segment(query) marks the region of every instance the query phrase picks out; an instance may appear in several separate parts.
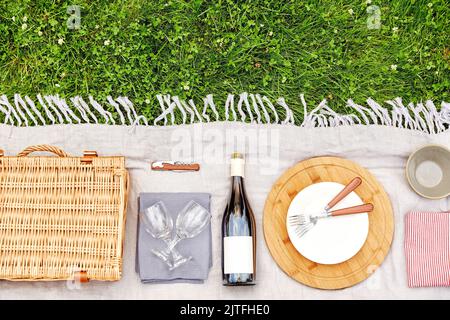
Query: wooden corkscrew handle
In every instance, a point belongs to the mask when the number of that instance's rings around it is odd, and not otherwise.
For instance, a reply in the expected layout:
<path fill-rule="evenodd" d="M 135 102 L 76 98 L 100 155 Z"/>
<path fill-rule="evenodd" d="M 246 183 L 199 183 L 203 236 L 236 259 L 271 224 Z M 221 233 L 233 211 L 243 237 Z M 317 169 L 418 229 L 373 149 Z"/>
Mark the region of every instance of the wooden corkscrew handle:
<path fill-rule="evenodd" d="M 362 179 L 359 177 L 355 177 L 352 181 L 345 186 L 343 190 L 338 193 L 327 205 L 327 209 L 330 209 L 343 199 L 349 194 L 353 191 L 362 183 Z"/>

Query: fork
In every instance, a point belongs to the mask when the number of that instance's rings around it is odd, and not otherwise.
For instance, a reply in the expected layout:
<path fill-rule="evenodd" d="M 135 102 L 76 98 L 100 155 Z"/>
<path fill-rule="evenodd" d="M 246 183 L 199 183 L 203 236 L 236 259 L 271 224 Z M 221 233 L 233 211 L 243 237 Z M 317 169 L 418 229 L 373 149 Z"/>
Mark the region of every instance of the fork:
<path fill-rule="evenodd" d="M 370 203 L 356 206 L 340 209 L 332 211 L 327 211 L 326 213 L 314 216 L 310 215 L 306 215 L 302 214 L 289 217 L 289 221 L 293 226 L 297 225 L 296 232 L 297 236 L 301 237 L 314 227 L 318 220 L 324 218 L 361 213 L 369 212 L 373 211 L 374 206 Z"/>
<path fill-rule="evenodd" d="M 330 210 L 338 203 L 354 190 L 362 183 L 362 179 L 359 177 L 355 177 L 327 204 L 323 210 L 318 216 L 330 216 Z M 289 223 L 307 229 L 306 231 L 302 232 L 302 235 L 310 230 L 314 226 L 317 221 L 317 218 L 310 226 L 311 222 L 309 216 L 304 215 L 300 213 L 299 215 L 289 216 Z M 366 212 L 365 210 L 361 212 Z"/>

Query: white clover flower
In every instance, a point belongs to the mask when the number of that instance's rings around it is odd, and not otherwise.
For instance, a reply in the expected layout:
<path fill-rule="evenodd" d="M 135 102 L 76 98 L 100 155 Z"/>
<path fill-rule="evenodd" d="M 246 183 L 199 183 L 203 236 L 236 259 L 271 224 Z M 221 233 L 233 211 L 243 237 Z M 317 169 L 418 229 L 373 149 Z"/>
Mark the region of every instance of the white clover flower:
<path fill-rule="evenodd" d="M 273 36 L 273 31 L 271 31 L 267 34 L 270 36 Z"/>
<path fill-rule="evenodd" d="M 26 15 L 22 18 L 23 22 L 27 22 L 28 18 Z"/>
<path fill-rule="evenodd" d="M 184 84 L 183 87 L 184 90 L 186 91 L 190 90 L 190 86 L 188 84 Z"/>
<path fill-rule="evenodd" d="M 397 65 L 396 64 L 392 64 L 390 67 L 390 69 L 395 71 L 396 69 L 397 71 Z"/>
<path fill-rule="evenodd" d="M 151 101 L 148 99 L 146 99 L 145 102 L 146 104 L 150 104 Z"/>
<path fill-rule="evenodd" d="M 100 26 L 99 25 L 95 25 L 95 29 L 99 29 Z"/>
<path fill-rule="evenodd" d="M 38 36 L 42 36 L 43 34 L 43 32 L 42 31 L 38 31 Z"/>
<path fill-rule="evenodd" d="M 56 85 L 54 86 L 59 88 L 60 86 L 61 85 L 57 83 L 58 84 L 54 84 Z"/>
<path fill-rule="evenodd" d="M 27 28 L 28 27 L 26 23 L 23 23 L 21 27 L 22 30 L 26 30 Z"/>
<path fill-rule="evenodd" d="M 393 33 L 394 33 L 398 32 L 399 28 L 397 27 L 393 27 L 392 29 Z"/>
<path fill-rule="evenodd" d="M 109 46 L 110 44 L 110 40 L 108 39 L 109 40 L 105 40 L 104 43 L 105 46 Z"/>
<path fill-rule="evenodd" d="M 16 21 L 15 16 L 12 17 L 12 18 L 13 23 L 14 22 Z"/>
<path fill-rule="evenodd" d="M 353 9 L 349 9 L 348 12 L 350 15 L 353 15 L 354 13 Z"/>
<path fill-rule="evenodd" d="M 58 44 L 61 45 L 64 43 L 64 39 L 63 38 L 59 38 L 58 40 Z"/>
<path fill-rule="evenodd" d="M 264 27 L 264 24 L 260 24 L 260 27 Z"/>

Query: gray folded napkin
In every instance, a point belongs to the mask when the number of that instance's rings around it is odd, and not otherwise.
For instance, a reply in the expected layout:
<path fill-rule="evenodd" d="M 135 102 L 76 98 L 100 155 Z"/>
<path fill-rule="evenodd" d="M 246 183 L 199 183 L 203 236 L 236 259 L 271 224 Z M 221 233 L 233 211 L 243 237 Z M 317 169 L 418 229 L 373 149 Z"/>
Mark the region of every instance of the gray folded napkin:
<path fill-rule="evenodd" d="M 202 283 L 207 279 L 209 271 L 212 265 L 212 251 L 211 228 L 210 224 L 200 234 L 193 238 L 181 240 L 176 247 L 180 254 L 187 257 L 192 255 L 192 259 L 186 263 L 171 271 L 166 263 L 152 253 L 151 249 L 163 249 L 167 246 L 162 240 L 153 238 L 144 228 L 144 227 L 138 218 L 137 246 L 136 261 L 136 272 L 138 273 L 142 283 Z M 210 194 L 204 193 L 141 193 L 139 197 L 139 213 L 159 201 L 163 201 L 175 224 L 179 212 L 192 200 L 203 206 L 206 210 L 210 211 Z M 172 234 L 175 235 L 175 229 Z"/>

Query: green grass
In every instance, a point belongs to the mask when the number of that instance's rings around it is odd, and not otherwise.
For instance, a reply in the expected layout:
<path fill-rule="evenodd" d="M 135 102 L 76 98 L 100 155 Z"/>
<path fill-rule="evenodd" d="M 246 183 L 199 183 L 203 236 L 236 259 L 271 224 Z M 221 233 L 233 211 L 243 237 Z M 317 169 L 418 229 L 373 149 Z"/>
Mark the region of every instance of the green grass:
<path fill-rule="evenodd" d="M 38 93 L 59 94 L 64 97 L 92 95 L 100 100 L 108 96 L 128 95 L 140 112 L 152 120 L 160 111 L 155 95 L 159 93 L 168 93 L 185 98 L 200 99 L 210 93 L 214 94 L 220 109 L 228 93 L 240 93 L 244 91 L 264 94 L 273 99 L 283 96 L 298 116 L 303 111 L 297 95 L 304 92 L 311 108 L 323 98 L 328 98 L 330 106 L 342 112 L 348 97 L 362 104 L 369 96 L 380 102 L 400 95 L 407 102 L 428 99 L 449 101 L 450 88 L 450 7 L 447 0 L 421 0 L 371 1 L 381 8 L 381 29 L 371 30 L 367 28 L 367 1 L 274 0 L 244 1 L 160 0 L 34 1 L 25 0 L 15 1 L 0 0 L 0 93 L 10 96 L 14 93 L 33 95 Z M 66 25 L 68 4 L 82 6 L 81 26 L 80 30 L 69 30 Z M 63 39 L 64 43 L 58 45 L 58 39 Z"/>

